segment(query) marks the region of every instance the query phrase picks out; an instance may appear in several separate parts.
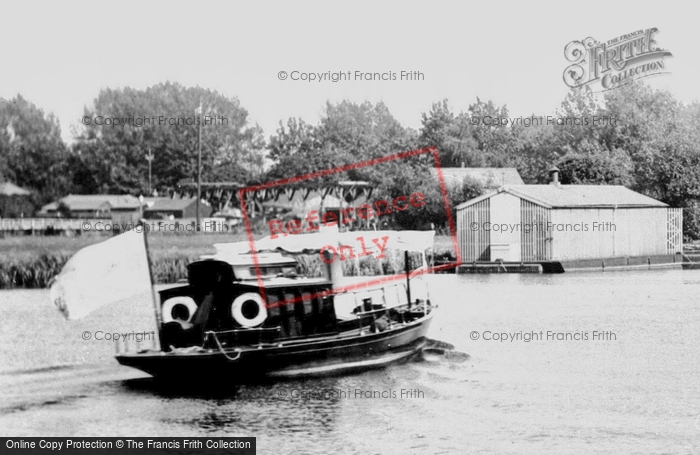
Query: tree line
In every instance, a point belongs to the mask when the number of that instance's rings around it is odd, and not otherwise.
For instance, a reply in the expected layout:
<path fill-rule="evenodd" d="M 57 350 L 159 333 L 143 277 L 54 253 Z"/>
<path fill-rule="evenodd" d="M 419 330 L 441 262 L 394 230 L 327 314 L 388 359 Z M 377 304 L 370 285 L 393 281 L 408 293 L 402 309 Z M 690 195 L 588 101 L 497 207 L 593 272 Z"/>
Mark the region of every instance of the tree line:
<path fill-rule="evenodd" d="M 403 126 L 383 103 L 327 102 L 320 120 L 314 125 L 296 117 L 280 123 L 275 133 L 266 138 L 238 100 L 208 89 L 167 82 L 144 89 L 103 89 L 83 114 L 89 121 L 72 131 L 72 144 L 63 143 L 58 119 L 19 95 L 10 100 L 0 99 L 0 177 L 34 191 L 36 204 L 43 204 L 70 193 L 81 194 L 114 193 L 146 194 L 149 182 L 147 154 L 153 153 L 152 183 L 162 194 L 174 189 L 181 180 L 196 178 L 199 126 L 195 123 L 162 124 L 159 118 L 192 119 L 201 104 L 204 116 L 227 119 L 225 124 L 202 125 L 202 173 L 204 181 L 234 181 L 242 185 L 260 183 L 435 145 L 442 167 L 516 167 L 526 183 L 545 183 L 549 167 L 558 166 L 563 184 L 620 184 L 684 210 L 684 230 L 687 238 L 700 239 L 700 103 L 680 103 L 667 91 L 653 89 L 639 81 L 597 96 L 584 88 L 572 89 L 554 113 L 533 113 L 530 117 L 511 118 L 507 107 L 477 98 L 464 112 L 454 112 L 446 99 L 436 102 L 422 116 L 419 130 Z M 423 224 L 445 225 L 444 203 L 435 183 L 433 159 L 428 154 L 325 176 L 325 181 L 356 180 L 371 182 L 378 197 L 391 198 L 420 191 L 429 199 L 420 217 L 395 213 L 395 221 L 408 228 Z M 453 205 L 479 194 L 483 190 L 477 182 L 468 182 L 461 188 L 451 188 L 448 200 Z M 135 120 L 118 126 L 95 121 L 97 117 Z M 153 120 L 140 124 L 136 118 Z"/>

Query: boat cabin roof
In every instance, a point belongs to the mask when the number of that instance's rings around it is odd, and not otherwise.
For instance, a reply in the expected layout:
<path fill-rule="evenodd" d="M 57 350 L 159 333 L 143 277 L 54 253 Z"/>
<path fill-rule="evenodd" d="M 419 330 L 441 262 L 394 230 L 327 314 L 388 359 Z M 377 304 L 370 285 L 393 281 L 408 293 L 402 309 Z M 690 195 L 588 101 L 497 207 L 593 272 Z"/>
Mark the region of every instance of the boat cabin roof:
<path fill-rule="evenodd" d="M 263 280 L 263 287 L 266 289 L 295 287 L 310 287 L 329 286 L 333 284 L 330 281 L 324 278 L 310 278 L 302 277 L 298 278 L 278 277 Z M 256 290 L 259 289 L 257 282 L 243 282 L 235 284 L 244 287 L 248 287 L 252 290 Z"/>
<path fill-rule="evenodd" d="M 204 255 L 200 256 L 200 260 L 216 260 L 225 262 L 235 267 L 242 266 L 254 266 L 253 256 L 250 254 L 244 254 L 231 251 L 217 251 L 217 253 L 212 255 Z M 289 266 L 296 266 L 297 263 L 294 258 L 285 256 L 279 253 L 257 253 L 257 258 L 258 266 L 262 267 Z"/>

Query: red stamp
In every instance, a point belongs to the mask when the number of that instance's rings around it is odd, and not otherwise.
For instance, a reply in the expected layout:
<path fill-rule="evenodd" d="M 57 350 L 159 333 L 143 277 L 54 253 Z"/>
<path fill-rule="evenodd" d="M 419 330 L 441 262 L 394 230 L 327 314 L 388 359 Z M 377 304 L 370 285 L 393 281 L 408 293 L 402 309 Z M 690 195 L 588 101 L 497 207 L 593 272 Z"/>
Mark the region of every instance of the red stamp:
<path fill-rule="evenodd" d="M 322 262 L 332 268 L 331 264 L 371 256 L 377 260 L 385 258 L 386 248 L 408 249 L 421 243 L 418 239 L 426 239 L 425 233 L 418 231 L 387 231 L 377 230 L 377 226 L 392 213 L 413 216 L 411 211 L 416 212 L 427 203 L 425 195 L 420 190 L 390 198 L 379 198 L 340 208 L 334 211 L 316 209 L 304 210 L 299 219 L 285 220 L 275 218 L 267 221 L 265 226 L 270 235 L 260 241 L 255 240 L 247 205 L 249 193 L 266 195 L 271 189 L 284 190 L 301 183 L 305 187 L 310 188 L 318 185 L 319 178 L 423 155 L 433 156 L 440 198 L 444 207 L 452 245 L 456 258 L 454 262 L 435 266 L 425 265 L 410 272 L 408 278 L 454 267 L 461 263 L 455 227 L 437 148 L 429 147 L 323 170 L 240 189 L 238 193 L 253 261 L 262 298 L 266 302 L 264 281 L 259 264 L 257 251 L 282 241 L 288 244 L 297 245 L 296 250 L 317 250 Z M 355 280 L 350 284 L 338 285 L 334 282 L 332 289 L 315 294 L 312 298 L 354 291 L 385 284 L 394 281 L 407 279 L 407 274 L 396 272 L 392 275 L 366 276 L 364 280 Z M 297 297 L 274 303 L 268 307 L 297 303 L 302 297 Z M 338 236 L 345 239 L 339 243 L 327 241 Z M 349 230 L 364 225 L 365 230 Z"/>

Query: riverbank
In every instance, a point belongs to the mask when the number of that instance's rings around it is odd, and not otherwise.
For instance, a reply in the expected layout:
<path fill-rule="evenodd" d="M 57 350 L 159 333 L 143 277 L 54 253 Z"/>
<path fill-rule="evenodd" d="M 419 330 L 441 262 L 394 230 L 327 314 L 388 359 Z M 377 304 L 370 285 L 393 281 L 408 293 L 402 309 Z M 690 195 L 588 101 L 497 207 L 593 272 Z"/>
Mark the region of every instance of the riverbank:
<path fill-rule="evenodd" d="M 71 256 L 81 249 L 108 239 L 110 237 L 98 235 L 85 235 L 76 237 L 54 236 L 10 236 L 0 239 L 0 289 L 13 289 L 24 288 L 31 289 L 47 287 L 52 278 L 58 274 Z M 149 251 L 155 283 L 170 283 L 187 278 L 187 264 L 197 259 L 202 255 L 216 253 L 213 244 L 243 241 L 247 239 L 246 233 L 225 233 L 219 234 L 205 233 L 181 235 L 148 235 Z M 436 236 L 434 246 L 436 256 L 452 251 L 450 236 Z M 302 266 L 313 267 L 308 261 L 302 261 Z M 349 261 L 348 268 L 352 265 Z"/>

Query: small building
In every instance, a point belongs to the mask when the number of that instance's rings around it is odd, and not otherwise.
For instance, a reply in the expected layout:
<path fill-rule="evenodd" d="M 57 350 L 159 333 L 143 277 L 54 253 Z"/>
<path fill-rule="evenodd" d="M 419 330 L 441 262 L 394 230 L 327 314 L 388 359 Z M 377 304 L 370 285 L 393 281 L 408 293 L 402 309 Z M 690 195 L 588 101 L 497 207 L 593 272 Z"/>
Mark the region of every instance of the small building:
<path fill-rule="evenodd" d="M 39 213 L 40 216 L 57 217 L 62 217 L 67 215 L 69 218 L 92 219 L 109 219 L 115 223 L 124 224 L 140 220 L 142 206 L 138 198 L 130 195 L 69 195 L 59 200 L 43 206 Z M 64 211 L 68 213 L 61 213 Z"/>
<path fill-rule="evenodd" d="M 31 216 L 34 210 L 34 206 L 31 201 L 31 191 L 22 188 L 10 182 L 4 181 L 0 177 L 0 218 L 19 218 Z"/>
<path fill-rule="evenodd" d="M 550 185 L 508 185 L 456 206 L 457 230 L 462 262 L 487 261 L 533 262 L 542 261 L 574 261 L 613 258 L 644 257 L 645 261 L 651 261 L 650 257 L 676 255 L 682 251 L 682 209 L 670 208 L 667 204 L 620 186 L 590 185 L 561 185 L 558 181 L 558 171 L 554 168 Z"/>
<path fill-rule="evenodd" d="M 197 202 L 196 198 L 177 198 L 158 197 L 154 198 L 144 198 L 146 206 L 143 211 L 145 219 L 175 219 L 196 218 L 197 214 Z M 199 210 L 201 219 L 211 216 L 212 209 L 210 205 L 201 201 Z"/>
<path fill-rule="evenodd" d="M 442 169 L 443 178 L 447 187 L 461 187 L 465 181 L 470 180 L 477 182 L 486 190 L 493 190 L 505 185 L 521 185 L 525 184 L 516 168 L 479 168 L 457 167 L 447 167 Z M 434 176 L 437 176 L 437 169 L 431 169 Z"/>

